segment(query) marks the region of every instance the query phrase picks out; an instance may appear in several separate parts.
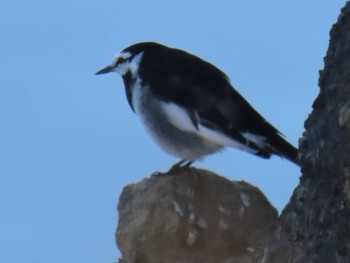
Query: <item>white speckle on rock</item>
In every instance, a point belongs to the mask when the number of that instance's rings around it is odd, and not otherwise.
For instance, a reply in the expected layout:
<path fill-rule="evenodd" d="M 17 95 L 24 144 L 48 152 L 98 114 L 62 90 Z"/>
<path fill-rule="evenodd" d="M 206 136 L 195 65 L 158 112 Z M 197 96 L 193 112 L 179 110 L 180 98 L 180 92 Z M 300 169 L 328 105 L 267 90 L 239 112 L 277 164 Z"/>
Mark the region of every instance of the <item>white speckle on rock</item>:
<path fill-rule="evenodd" d="M 241 192 L 240 195 L 241 200 L 244 206 L 250 206 L 250 199 L 248 195 L 248 194 Z"/>
<path fill-rule="evenodd" d="M 193 224 L 195 220 L 195 214 L 193 213 L 192 212 L 189 216 L 189 220 L 188 220 L 190 224 Z"/>
<path fill-rule="evenodd" d="M 218 208 L 218 211 L 225 214 L 231 214 L 226 210 L 225 209 L 221 204 L 220 204 Z"/>
<path fill-rule="evenodd" d="M 198 235 L 198 231 L 194 229 L 192 230 L 190 230 L 187 237 L 186 243 L 190 246 L 197 240 Z"/>
<path fill-rule="evenodd" d="M 221 218 L 219 222 L 219 227 L 223 229 L 227 229 L 228 228 L 228 224 L 224 221 L 225 220 Z"/>
<path fill-rule="evenodd" d="M 197 223 L 197 225 L 201 227 L 202 228 L 207 228 L 208 227 L 208 223 L 207 222 L 204 218 L 200 217 L 199 216 Z"/>
<path fill-rule="evenodd" d="M 172 203 L 174 206 L 175 211 L 181 216 L 185 215 L 184 214 L 183 208 L 182 208 L 178 202 L 174 200 Z"/>
<path fill-rule="evenodd" d="M 246 247 L 246 250 L 249 252 L 255 252 L 255 249 L 252 247 Z"/>
<path fill-rule="evenodd" d="M 193 224 L 195 221 L 196 216 L 195 215 L 193 205 L 191 202 L 188 206 L 189 214 L 188 222 L 191 224 Z"/>
<path fill-rule="evenodd" d="M 188 188 L 187 191 L 187 195 L 192 198 L 193 198 L 194 194 L 194 192 L 192 188 Z"/>
<path fill-rule="evenodd" d="M 339 124 L 340 127 L 345 128 L 349 131 L 350 129 L 350 102 L 348 102 L 343 106 L 342 107 L 339 112 L 339 116 L 338 120 Z"/>
<path fill-rule="evenodd" d="M 243 215 L 245 210 L 243 206 L 240 206 L 239 211 L 238 209 L 238 214 L 241 218 Z"/>

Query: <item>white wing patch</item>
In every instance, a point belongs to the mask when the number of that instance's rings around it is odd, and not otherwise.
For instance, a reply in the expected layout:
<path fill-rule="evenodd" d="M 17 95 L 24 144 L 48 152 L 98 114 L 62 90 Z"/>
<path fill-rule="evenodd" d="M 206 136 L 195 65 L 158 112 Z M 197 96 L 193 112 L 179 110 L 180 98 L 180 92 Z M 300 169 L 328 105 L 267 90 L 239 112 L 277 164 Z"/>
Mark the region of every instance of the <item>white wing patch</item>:
<path fill-rule="evenodd" d="M 266 137 L 259 135 L 254 134 L 247 132 L 243 133 L 240 134 L 247 140 L 252 142 L 261 148 L 265 148 L 266 144 Z"/>
<path fill-rule="evenodd" d="M 174 103 L 168 103 L 162 102 L 162 109 L 167 116 L 170 123 L 174 125 L 177 128 L 183 131 L 196 133 L 196 134 L 204 139 L 225 147 L 232 147 L 240 149 L 246 151 L 250 153 L 256 153 L 257 151 L 251 148 L 244 144 L 240 143 L 220 132 L 206 127 L 199 123 L 197 129 L 194 125 L 190 117 L 185 109 L 181 107 Z"/>
<path fill-rule="evenodd" d="M 183 131 L 192 132 L 196 132 L 196 128 L 192 122 L 192 121 L 186 110 L 177 105 L 173 103 L 169 103 L 163 102 L 162 103 L 161 105 L 164 112 L 167 116 L 169 120 L 174 126 Z"/>
<path fill-rule="evenodd" d="M 208 140 L 210 140 L 221 145 L 225 147 L 232 147 L 249 152 L 250 153 L 255 153 L 258 151 L 251 148 L 246 145 L 239 142 L 227 136 L 220 132 L 213 130 L 201 125 L 199 125 L 199 134 L 204 138 Z"/>

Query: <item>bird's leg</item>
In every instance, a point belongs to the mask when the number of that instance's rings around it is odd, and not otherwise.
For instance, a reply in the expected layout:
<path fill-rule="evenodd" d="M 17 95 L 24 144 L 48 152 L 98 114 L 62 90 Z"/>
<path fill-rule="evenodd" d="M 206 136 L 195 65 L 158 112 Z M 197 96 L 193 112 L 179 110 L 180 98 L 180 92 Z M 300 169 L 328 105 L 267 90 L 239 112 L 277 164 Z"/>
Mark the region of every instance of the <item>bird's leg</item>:
<path fill-rule="evenodd" d="M 182 160 L 174 164 L 166 174 L 175 174 L 179 172 L 184 169 L 188 169 L 193 162 L 188 160 Z"/>
<path fill-rule="evenodd" d="M 174 173 L 178 171 L 183 167 L 181 166 L 187 162 L 186 160 L 180 160 L 180 161 L 174 164 L 169 170 L 166 174 L 169 174 Z"/>
<path fill-rule="evenodd" d="M 180 161 L 174 164 L 167 172 L 163 173 L 158 172 L 153 174 L 153 175 L 157 176 L 170 175 L 178 174 L 181 170 L 185 170 L 189 168 L 193 162 L 193 161 L 184 160 L 180 160 Z"/>
<path fill-rule="evenodd" d="M 187 160 L 180 160 L 180 161 L 174 164 L 171 169 L 174 168 L 178 167 L 177 168 L 183 167 L 182 166 L 183 164 L 187 162 Z"/>
<path fill-rule="evenodd" d="M 182 169 L 187 169 L 191 166 L 193 162 L 192 161 L 188 161 L 182 165 L 181 168 Z"/>

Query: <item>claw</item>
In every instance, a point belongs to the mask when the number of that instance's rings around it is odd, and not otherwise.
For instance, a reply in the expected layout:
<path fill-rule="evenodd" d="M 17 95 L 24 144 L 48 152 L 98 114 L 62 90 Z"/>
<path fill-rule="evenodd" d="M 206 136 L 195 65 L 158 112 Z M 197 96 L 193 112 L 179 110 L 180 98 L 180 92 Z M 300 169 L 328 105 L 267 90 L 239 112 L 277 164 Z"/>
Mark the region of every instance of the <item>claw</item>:
<path fill-rule="evenodd" d="M 182 160 L 177 163 L 176 163 L 170 168 L 168 172 L 165 173 L 168 174 L 177 174 L 182 171 L 187 169 L 191 166 L 192 162 L 193 161 L 183 160 Z"/>
<path fill-rule="evenodd" d="M 169 176 L 176 175 L 189 169 L 191 165 L 194 162 L 186 160 L 181 160 L 173 165 L 168 171 L 164 173 L 160 172 L 156 172 L 151 175 L 157 177 L 165 176 Z"/>

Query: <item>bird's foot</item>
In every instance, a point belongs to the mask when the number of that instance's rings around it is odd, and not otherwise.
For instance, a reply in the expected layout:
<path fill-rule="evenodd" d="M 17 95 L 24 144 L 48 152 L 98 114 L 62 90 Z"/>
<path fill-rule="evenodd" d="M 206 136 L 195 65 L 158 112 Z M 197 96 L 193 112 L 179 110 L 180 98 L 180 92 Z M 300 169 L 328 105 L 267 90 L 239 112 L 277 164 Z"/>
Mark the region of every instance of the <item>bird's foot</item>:
<path fill-rule="evenodd" d="M 192 161 L 182 160 L 177 163 L 174 164 L 168 171 L 164 173 L 160 172 L 156 172 L 151 175 L 156 177 L 161 176 L 170 176 L 177 175 L 184 172 L 185 171 L 189 169 L 192 163 Z"/>
<path fill-rule="evenodd" d="M 183 172 L 184 171 L 188 170 L 192 163 L 192 161 L 182 160 L 181 161 L 173 165 L 166 174 L 171 175 L 176 175 Z"/>

